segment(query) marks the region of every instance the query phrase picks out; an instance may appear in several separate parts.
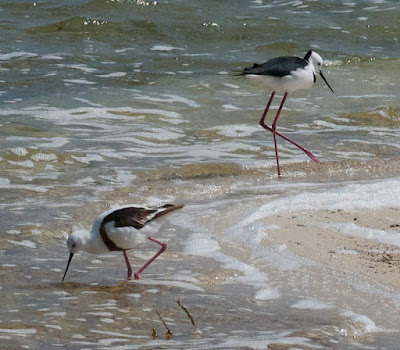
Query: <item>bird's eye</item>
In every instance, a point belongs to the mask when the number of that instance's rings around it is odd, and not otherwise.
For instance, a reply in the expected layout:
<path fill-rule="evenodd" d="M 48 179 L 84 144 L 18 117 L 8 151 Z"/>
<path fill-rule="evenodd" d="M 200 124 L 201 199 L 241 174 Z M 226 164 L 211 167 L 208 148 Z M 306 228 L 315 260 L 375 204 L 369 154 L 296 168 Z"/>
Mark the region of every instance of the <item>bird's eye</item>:
<path fill-rule="evenodd" d="M 76 246 L 76 244 L 74 242 L 72 245 L 72 248 L 75 248 Z"/>

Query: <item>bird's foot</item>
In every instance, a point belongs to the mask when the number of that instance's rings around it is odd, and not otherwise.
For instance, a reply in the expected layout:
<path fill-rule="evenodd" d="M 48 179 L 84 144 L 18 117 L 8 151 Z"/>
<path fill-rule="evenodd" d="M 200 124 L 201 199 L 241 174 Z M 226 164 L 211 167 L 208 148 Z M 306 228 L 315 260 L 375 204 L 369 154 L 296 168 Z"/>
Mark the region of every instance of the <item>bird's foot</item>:
<path fill-rule="evenodd" d="M 318 163 L 319 162 L 320 162 L 317 157 L 314 156 L 311 151 L 305 148 L 304 147 L 304 151 L 308 156 L 309 157 L 314 161 Z"/>
<path fill-rule="evenodd" d="M 141 274 L 137 273 L 134 274 L 134 279 L 137 280 L 141 278 Z"/>

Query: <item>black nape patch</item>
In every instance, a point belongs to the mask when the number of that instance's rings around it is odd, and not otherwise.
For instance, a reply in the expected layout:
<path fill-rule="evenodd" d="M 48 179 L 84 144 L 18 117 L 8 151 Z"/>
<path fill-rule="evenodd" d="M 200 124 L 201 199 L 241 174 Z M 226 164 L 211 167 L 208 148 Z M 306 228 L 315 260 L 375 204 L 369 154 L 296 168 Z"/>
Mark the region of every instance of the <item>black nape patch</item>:
<path fill-rule="evenodd" d="M 306 55 L 305 54 L 304 60 L 308 61 L 312 53 L 312 50 L 309 50 Z"/>

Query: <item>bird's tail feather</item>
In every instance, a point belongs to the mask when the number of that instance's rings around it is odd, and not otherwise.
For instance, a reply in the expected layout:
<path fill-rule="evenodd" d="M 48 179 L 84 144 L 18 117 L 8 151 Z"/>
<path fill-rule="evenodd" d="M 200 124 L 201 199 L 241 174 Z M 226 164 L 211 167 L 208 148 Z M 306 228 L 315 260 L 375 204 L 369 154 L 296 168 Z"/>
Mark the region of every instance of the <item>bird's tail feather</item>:
<path fill-rule="evenodd" d="M 165 205 L 158 208 L 157 209 L 159 210 L 155 216 L 151 219 L 153 220 L 159 217 L 167 214 L 178 209 L 180 209 L 185 205 L 181 204 L 177 205 L 171 204 L 165 204 Z"/>

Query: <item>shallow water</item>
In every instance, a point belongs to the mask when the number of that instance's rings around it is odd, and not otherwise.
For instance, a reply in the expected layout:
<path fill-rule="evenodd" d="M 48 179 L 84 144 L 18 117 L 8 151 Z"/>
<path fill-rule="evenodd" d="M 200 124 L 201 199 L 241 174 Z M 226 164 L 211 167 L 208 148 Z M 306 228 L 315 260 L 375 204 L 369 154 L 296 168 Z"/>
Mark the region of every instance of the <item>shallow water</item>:
<path fill-rule="evenodd" d="M 0 314 L 0 339 L 6 348 L 133 349 L 173 348 L 328 349 L 398 349 L 398 287 L 380 282 L 372 283 L 362 275 L 344 276 L 342 266 L 333 267 L 297 254 L 290 247 L 273 243 L 274 215 L 323 210 L 363 210 L 398 209 L 400 157 L 399 49 L 399 6 L 396 1 L 331 2 L 327 1 L 223 1 L 215 2 L 79 0 L 47 1 L 7 1 L 0 3 L 0 74 L 0 140 L 1 236 L 0 263 L 2 310 Z M 96 256 L 81 253 L 72 264 L 66 283 L 60 283 L 68 255 L 64 237 L 77 225 L 89 228 L 97 214 L 116 204 L 156 205 L 167 202 L 185 203 L 183 210 L 169 217 L 169 225 L 159 232 L 168 243 L 168 250 L 149 269 L 140 282 L 125 280 L 124 262 L 120 253 Z M 277 179 L 272 136 L 257 125 L 269 94 L 236 73 L 245 67 L 278 55 L 303 55 L 312 47 L 325 59 L 324 74 L 336 93 L 332 94 L 319 78 L 311 91 L 298 91 L 289 97 L 278 124 L 279 130 L 313 151 L 322 163 L 312 163 L 303 152 L 279 140 L 283 179 Z M 338 234 L 369 234 L 372 243 L 382 235 L 392 237 L 394 228 L 387 225 L 380 231 L 368 231 L 363 227 L 345 226 Z M 130 254 L 136 267 L 155 250 L 149 242 L 140 252 Z M 176 302 L 180 299 L 190 309 L 198 326 L 196 330 Z M 169 340 L 155 310 L 161 313 L 175 335 Z M 152 339 L 153 327 L 159 336 Z M 394 239 L 390 249 L 399 245 Z"/>

